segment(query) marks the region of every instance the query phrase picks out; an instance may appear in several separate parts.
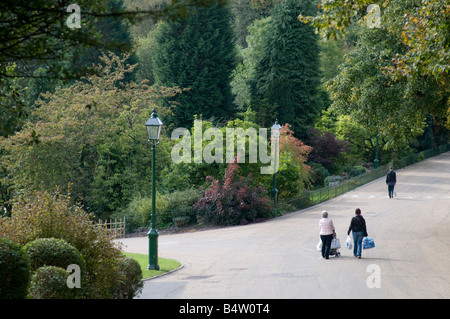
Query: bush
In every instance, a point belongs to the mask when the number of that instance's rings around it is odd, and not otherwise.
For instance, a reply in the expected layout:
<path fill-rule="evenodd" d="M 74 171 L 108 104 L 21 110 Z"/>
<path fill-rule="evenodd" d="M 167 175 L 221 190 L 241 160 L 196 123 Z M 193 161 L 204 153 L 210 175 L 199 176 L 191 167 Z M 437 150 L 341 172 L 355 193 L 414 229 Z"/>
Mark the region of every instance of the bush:
<path fill-rule="evenodd" d="M 260 218 L 267 218 L 271 208 L 268 202 L 265 188 L 252 186 L 252 176 L 250 175 L 246 178 L 241 177 L 236 178 L 238 168 L 238 164 L 234 163 L 230 163 L 225 173 L 224 180 L 222 183 L 208 176 L 206 180 L 208 185 L 203 197 L 200 198 L 194 206 L 194 209 L 210 223 L 222 225 L 229 225 L 244 224 L 255 221 Z"/>
<path fill-rule="evenodd" d="M 340 176 L 332 175 L 326 177 L 324 183 L 325 187 L 330 187 L 334 186 L 338 184 L 344 180 L 344 177 Z"/>
<path fill-rule="evenodd" d="M 45 266 L 37 269 L 32 278 L 29 291 L 29 297 L 32 299 L 73 299 L 80 298 L 80 289 L 74 288 L 69 288 L 67 284 L 67 279 L 70 275 L 69 272 L 62 268 L 54 266 Z"/>
<path fill-rule="evenodd" d="M 150 227 L 150 221 L 152 206 L 152 201 L 151 197 L 144 197 L 139 195 L 133 199 L 123 211 L 117 214 L 117 217 L 127 216 L 127 226 L 129 231 L 132 232 L 140 227 Z M 159 229 L 163 225 L 171 222 L 171 216 L 167 212 L 167 200 L 166 196 L 158 193 L 156 195 L 156 212 L 157 222 Z"/>
<path fill-rule="evenodd" d="M 199 192 L 193 188 L 181 191 L 175 191 L 169 194 L 163 194 L 157 193 L 156 198 L 156 218 L 157 228 L 166 228 L 172 225 L 176 217 L 184 217 L 189 216 L 189 223 L 196 223 L 196 218 L 193 206 L 200 196 Z M 140 227 L 145 227 L 149 228 L 152 205 L 152 201 L 151 197 L 136 196 L 129 204 L 125 210 L 116 217 L 127 216 L 127 223 L 128 227 L 131 232 Z"/>
<path fill-rule="evenodd" d="M 200 191 L 193 189 L 189 189 L 181 191 L 176 191 L 172 193 L 167 196 L 168 200 L 168 205 L 167 210 L 171 215 L 174 223 L 178 226 L 183 226 L 197 222 L 196 213 L 193 206 L 199 200 L 200 196 Z"/>
<path fill-rule="evenodd" d="M 112 298 L 111 291 L 116 285 L 117 277 L 115 268 L 116 260 L 122 256 L 121 252 L 103 227 L 94 226 L 92 220 L 80 207 L 71 205 L 68 197 L 57 193 L 53 194 L 45 192 L 35 192 L 26 196 L 19 200 L 13 205 L 11 218 L 4 218 L 0 223 L 2 227 L 0 236 L 7 238 L 17 243 L 24 245 L 39 238 L 58 238 L 63 239 L 78 250 L 85 261 L 86 271 L 83 277 L 83 297 L 91 299 L 98 298 Z"/>
<path fill-rule="evenodd" d="M 133 299 L 136 295 L 140 293 L 143 287 L 142 275 L 142 271 L 139 263 L 135 259 L 128 257 L 123 257 L 118 260 L 117 265 L 118 274 L 119 278 L 118 285 L 114 293 L 115 297 L 119 299 Z"/>
<path fill-rule="evenodd" d="M 309 166 L 310 164 L 311 168 L 310 176 L 312 184 L 316 187 L 323 187 L 325 184 L 325 180 L 330 174 L 329 172 L 323 165 L 312 162 L 309 162 L 308 164 Z"/>
<path fill-rule="evenodd" d="M 30 261 L 24 249 L 20 245 L 15 243 L 10 240 L 4 238 L 0 238 L 0 299 L 21 299 L 26 298 L 31 273 L 30 268 Z"/>
<path fill-rule="evenodd" d="M 44 266 L 54 266 L 66 269 L 71 264 L 75 264 L 79 266 L 82 271 L 85 269 L 85 263 L 83 258 L 77 249 L 62 239 L 48 238 L 40 238 L 25 244 L 25 249 L 29 257 L 32 271 Z"/>
<path fill-rule="evenodd" d="M 366 172 L 366 170 L 363 165 L 359 165 L 355 166 L 350 170 L 349 175 L 350 177 L 354 177 L 364 173 Z"/>

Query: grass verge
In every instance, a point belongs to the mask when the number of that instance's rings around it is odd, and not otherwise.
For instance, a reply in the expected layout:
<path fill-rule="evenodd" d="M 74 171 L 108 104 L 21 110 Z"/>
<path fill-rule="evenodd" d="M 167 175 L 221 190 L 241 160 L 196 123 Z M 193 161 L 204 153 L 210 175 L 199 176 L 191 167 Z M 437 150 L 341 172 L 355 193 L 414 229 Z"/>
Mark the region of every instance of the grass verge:
<path fill-rule="evenodd" d="M 125 255 L 130 257 L 136 260 L 140 264 L 142 271 L 143 279 L 147 279 L 163 274 L 181 267 L 181 263 L 175 260 L 158 257 L 158 263 L 160 267 L 160 270 L 147 270 L 148 262 L 148 255 L 133 253 L 125 253 Z"/>

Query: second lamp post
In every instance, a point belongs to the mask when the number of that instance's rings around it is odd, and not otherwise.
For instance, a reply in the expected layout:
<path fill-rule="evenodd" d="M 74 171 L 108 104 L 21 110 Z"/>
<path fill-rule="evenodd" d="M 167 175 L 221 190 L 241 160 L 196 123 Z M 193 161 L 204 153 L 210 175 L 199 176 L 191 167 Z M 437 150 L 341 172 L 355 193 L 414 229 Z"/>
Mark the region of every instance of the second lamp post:
<path fill-rule="evenodd" d="M 155 150 L 156 146 L 159 142 L 160 134 L 163 123 L 157 116 L 154 108 L 150 118 L 146 121 L 145 125 L 147 129 L 149 140 L 152 144 L 152 196 L 151 227 L 150 231 L 148 232 L 149 244 L 149 263 L 147 269 L 152 270 L 159 270 L 158 257 L 158 233 L 156 229 L 156 199 L 155 176 Z"/>
<path fill-rule="evenodd" d="M 272 138 L 272 144 L 274 165 L 273 182 L 273 187 L 271 191 L 273 197 L 274 205 L 274 209 L 275 217 L 278 213 L 277 202 L 278 193 L 278 190 L 276 186 L 276 173 L 278 168 L 279 162 L 278 164 L 279 157 L 278 159 L 279 147 L 279 140 L 281 127 L 278 122 L 278 120 L 276 120 L 274 124 L 271 128 Z"/>

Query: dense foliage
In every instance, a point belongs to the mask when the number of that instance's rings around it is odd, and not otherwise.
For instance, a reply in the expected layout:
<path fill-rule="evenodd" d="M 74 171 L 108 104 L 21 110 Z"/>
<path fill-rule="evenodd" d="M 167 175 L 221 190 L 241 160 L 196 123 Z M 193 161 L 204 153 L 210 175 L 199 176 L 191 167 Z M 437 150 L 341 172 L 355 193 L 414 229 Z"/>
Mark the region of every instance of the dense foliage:
<path fill-rule="evenodd" d="M 40 238 L 28 243 L 24 247 L 26 252 L 30 259 L 31 268 L 33 271 L 43 266 L 48 265 L 56 266 L 65 269 L 71 264 L 77 264 L 84 272 L 85 268 L 85 263 L 83 258 L 75 247 L 69 244 L 64 239 L 48 238 Z"/>
<path fill-rule="evenodd" d="M 450 8 L 446 2 L 438 0 L 414 1 L 390 0 L 369 2 L 364 0 L 357 0 L 350 3 L 344 0 L 332 1 L 322 0 L 319 5 L 320 12 L 315 16 L 300 15 L 299 20 L 313 25 L 324 32 L 326 37 L 337 38 L 340 33 L 344 33 L 349 25 L 359 20 L 367 27 L 373 28 L 373 18 L 375 14 L 379 16 L 378 25 L 374 28 L 380 30 L 379 34 L 387 35 L 387 40 L 396 38 L 396 46 L 391 46 L 388 50 L 384 50 L 377 68 L 393 81 L 399 80 L 401 86 L 403 82 L 411 80 L 416 81 L 435 82 L 434 86 L 438 86 L 439 95 L 438 99 L 445 98 L 440 102 L 436 114 L 438 118 L 444 115 L 447 127 L 450 127 L 450 105 L 449 92 L 450 53 L 449 48 L 450 30 L 448 26 L 448 17 L 450 13 Z M 378 7 L 374 11 L 368 12 L 368 3 L 375 3 Z M 408 113 L 407 104 L 400 108 L 404 114 Z M 366 56 L 366 60 L 376 63 L 376 59 Z M 390 57 L 388 61 L 384 58 Z"/>
<path fill-rule="evenodd" d="M 250 80 L 251 104 L 253 109 L 258 112 L 258 122 L 263 125 L 273 122 L 277 118 L 280 123 L 289 123 L 296 137 L 305 138 L 308 134 L 308 127 L 316 118 L 322 106 L 318 95 L 319 75 L 319 57 L 318 38 L 311 26 L 298 23 L 297 18 L 298 13 L 314 14 L 314 6 L 312 1 L 286 0 L 275 4 L 264 35 L 261 40 L 260 54 L 256 62 L 254 75 Z"/>
<path fill-rule="evenodd" d="M 318 7 L 311 1 L 288 0 L 275 2 L 246 0 L 220 1 L 186 0 L 182 1 L 124 0 L 94 2 L 86 0 L 78 3 L 83 10 L 83 28 L 73 30 L 66 27 L 66 2 L 30 3 L 37 15 L 14 32 L 25 40 L 16 43 L 8 30 L 25 14 L 28 5 L 21 1 L 1 3 L 5 41 L 0 46 L 0 214 L 12 217 L 24 207 L 19 204 L 34 191 L 61 192 L 68 202 L 97 217 L 127 216 L 131 230 L 148 226 L 151 204 L 151 150 L 143 124 L 154 107 L 165 125 L 156 152 L 157 220 L 159 228 L 198 222 L 194 204 L 216 185 L 222 187 L 228 168 L 227 130 L 270 129 L 276 118 L 282 126 L 279 148 L 279 167 L 276 177 L 279 200 L 300 196 L 307 188 L 320 187 L 329 180 L 340 180 L 336 176 L 359 174 L 371 169 L 376 151 L 382 165 L 401 155 L 445 143 L 449 141 L 448 120 L 448 32 L 444 17 L 449 10 L 438 1 L 425 1 L 418 6 L 402 1 L 381 1 L 381 28 L 368 28 L 366 1 L 322 1 Z M 272 174 L 260 174 L 265 165 L 260 158 L 249 162 L 250 136 L 244 136 L 244 148 L 237 155 L 238 140 L 233 141 L 233 156 L 240 156 L 234 187 L 243 189 L 242 198 L 249 198 L 248 186 L 259 190 L 253 201 L 271 203 Z M 192 136 L 202 133 L 200 147 L 194 141 L 171 136 L 181 126 Z M 230 211 L 240 211 L 234 204 L 240 197 L 231 192 L 220 200 L 229 203 Z M 225 220 L 233 223 L 255 220 L 256 210 L 238 212 L 251 217 Z M 186 149 L 182 163 L 174 160 L 174 150 Z M 217 211 L 217 199 L 208 198 L 209 209 Z M 268 155 L 274 148 L 268 135 L 265 139 Z M 162 22 L 137 17 L 160 17 L 167 14 Z M 298 14 L 313 25 L 298 22 Z M 47 26 L 45 17 L 58 23 Z M 191 123 L 202 119 L 200 129 Z M 24 79 L 25 71 L 31 72 L 32 78 Z M 256 147 L 263 149 L 264 145 L 259 138 Z M 125 13 L 138 8 L 142 13 Z M 66 74 L 72 81 L 60 81 Z M 346 31 L 340 39 L 336 31 Z M 336 34 L 336 42 L 326 40 Z"/>
<path fill-rule="evenodd" d="M 117 260 L 123 257 L 121 252 L 111 239 L 103 227 L 94 227 L 92 220 L 81 208 L 71 205 L 69 199 L 61 194 L 52 194 L 45 192 L 35 192 L 24 197 L 14 204 L 12 217 L 0 217 L 0 237 L 6 238 L 20 245 L 25 245 L 41 238 L 51 238 L 62 239 L 78 250 L 85 262 L 86 270 L 83 281 L 84 293 L 84 298 L 112 298 L 119 282 L 118 274 L 115 269 Z M 49 247 L 50 252 L 54 250 Z"/>
<path fill-rule="evenodd" d="M 193 207 L 199 212 L 197 213 L 207 221 L 219 225 L 227 225 L 246 224 L 249 222 L 253 222 L 259 219 L 267 218 L 271 208 L 266 198 L 264 189 L 252 185 L 252 175 L 249 174 L 246 178 L 237 175 L 239 165 L 235 162 L 229 164 L 222 181 L 214 180 L 210 175 L 206 179 L 207 184 L 204 195 Z"/>
<path fill-rule="evenodd" d="M 274 216 L 271 190 L 275 181 L 280 201 L 301 197 L 305 190 L 333 183 L 371 170 L 376 153 L 383 165 L 398 157 L 448 142 L 450 138 L 449 33 L 448 23 L 449 7 L 445 1 L 359 0 L 312 1 L 308 0 L 79 0 L 76 4 L 81 10 L 80 28 L 69 28 L 70 0 L 5 0 L 0 3 L 0 252 L 0 298 L 133 298 L 142 288 L 142 273 L 137 262 L 124 256 L 104 229 L 94 225 L 93 219 L 127 216 L 129 231 L 149 226 L 152 199 L 150 195 L 152 164 L 156 171 L 156 212 L 158 228 L 205 222 L 222 225 L 246 224 Z M 144 124 L 154 107 L 164 126 L 156 152 L 156 163 L 152 163 Z M 81 265 L 83 290 L 67 289 L 68 264 Z M 268 155 L 277 153 L 277 175 L 263 173 Z M 278 141 L 270 129 L 276 120 L 282 125 Z"/>
<path fill-rule="evenodd" d="M 80 289 L 69 288 L 67 284 L 67 278 L 71 275 L 66 269 L 55 266 L 44 266 L 38 268 L 34 273 L 31 280 L 29 291 L 29 298 L 34 299 L 79 299 L 81 296 Z"/>
<path fill-rule="evenodd" d="M 396 81 L 382 71 L 390 65 L 397 52 L 402 52 L 406 49 L 397 36 L 384 29 L 370 29 L 363 27 L 360 32 L 360 37 L 355 50 L 349 53 L 340 67 L 340 73 L 330 81 L 328 87 L 333 102 L 332 107 L 338 114 L 350 114 L 354 121 L 366 127 L 379 129 L 381 137 L 386 141 L 384 146 L 391 149 L 398 148 L 406 148 L 411 140 L 423 133 L 427 114 L 433 114 L 438 122 L 446 115 L 441 111 L 448 97 L 440 84 L 430 77 L 418 77 L 402 78 Z"/>
<path fill-rule="evenodd" d="M 206 8 L 200 7 L 190 11 L 188 17 L 174 22 L 165 22 L 158 26 L 154 35 L 155 39 L 155 45 L 152 56 L 153 74 L 157 84 L 165 86 L 176 86 L 190 89 L 186 92 L 174 98 L 178 105 L 167 119 L 167 124 L 172 123 L 175 127 L 191 127 L 195 115 L 208 119 L 223 119 L 227 120 L 233 115 L 230 82 L 231 73 L 234 68 L 235 57 L 231 21 L 231 13 L 228 6 L 212 5 Z"/>
<path fill-rule="evenodd" d="M 145 142 L 145 131 L 140 128 L 152 111 L 147 106 L 158 103 L 160 98 L 174 95 L 178 90 L 129 82 L 122 85 L 121 81 L 126 74 L 132 71 L 133 67 L 126 65 L 114 54 L 102 57 L 103 63 L 99 67 L 101 76 L 93 75 L 66 88 L 59 88 L 53 93 L 47 93 L 30 116 L 29 120 L 20 132 L 0 142 L 5 153 L 1 160 L 9 172 L 4 184 L 12 181 L 16 191 L 39 189 L 43 188 L 52 191 L 59 187 L 67 192 L 70 185 L 70 194 L 74 200 L 83 204 L 89 212 L 94 212 L 99 216 L 108 215 L 119 207 L 123 201 L 128 201 L 134 192 L 150 187 L 148 174 L 141 174 L 150 171 L 149 144 Z M 160 116 L 164 116 L 165 112 L 160 112 Z"/>
<path fill-rule="evenodd" d="M 30 260 L 23 247 L 20 245 L 0 236 L 0 299 L 22 299 L 27 297 L 29 281 L 31 276 Z M 0 230 L 2 225 L 0 224 Z"/>

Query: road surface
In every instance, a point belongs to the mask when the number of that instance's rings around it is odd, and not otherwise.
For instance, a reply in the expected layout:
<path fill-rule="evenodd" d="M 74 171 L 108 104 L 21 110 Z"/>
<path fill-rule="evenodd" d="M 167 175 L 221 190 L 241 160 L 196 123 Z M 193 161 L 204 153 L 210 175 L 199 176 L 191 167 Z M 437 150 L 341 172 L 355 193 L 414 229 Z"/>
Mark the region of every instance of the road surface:
<path fill-rule="evenodd" d="M 355 190 L 316 206 L 279 217 L 262 223 L 211 230 L 159 236 L 159 257 L 175 259 L 183 263 L 183 268 L 168 275 L 147 281 L 139 298 L 237 299 L 350 298 L 450 298 L 450 151 L 397 171 L 396 198 L 389 200 L 384 178 L 379 179 Z M 354 259 L 352 251 L 341 247 L 341 257 L 325 260 L 315 248 L 319 240 L 318 225 L 322 210 L 327 210 L 336 227 L 337 234 L 343 246 L 347 236 L 347 229 L 357 207 L 361 209 L 366 220 L 369 237 L 374 239 L 376 248 L 363 251 L 362 259 Z M 148 239 L 143 237 L 121 239 L 125 251 L 148 254 Z"/>

